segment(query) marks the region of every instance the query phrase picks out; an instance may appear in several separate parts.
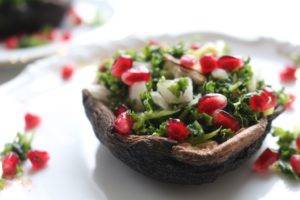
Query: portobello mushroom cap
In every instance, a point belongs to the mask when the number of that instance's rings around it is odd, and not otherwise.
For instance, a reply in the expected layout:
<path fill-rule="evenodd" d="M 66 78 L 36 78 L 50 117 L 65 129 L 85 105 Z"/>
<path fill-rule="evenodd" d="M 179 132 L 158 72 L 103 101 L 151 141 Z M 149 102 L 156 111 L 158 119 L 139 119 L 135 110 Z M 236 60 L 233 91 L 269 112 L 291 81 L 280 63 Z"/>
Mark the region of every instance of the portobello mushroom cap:
<path fill-rule="evenodd" d="M 127 137 L 121 136 L 113 132 L 113 127 L 115 116 L 107 106 L 102 102 L 94 98 L 88 90 L 83 90 L 83 103 L 86 114 L 92 125 L 94 131 L 97 137 L 112 153 L 116 157 L 135 170 L 145 175 L 160 181 L 165 182 L 179 184 L 193 184 L 193 185 L 213 182 L 221 175 L 238 167 L 258 150 L 261 146 L 266 135 L 270 130 L 272 121 L 285 110 L 281 107 L 277 107 L 273 115 L 260 120 L 257 124 L 242 130 L 232 138 L 220 144 L 214 142 L 210 142 L 197 146 L 192 146 L 188 143 L 182 143 L 163 137 L 148 135 L 131 135 Z"/>
<path fill-rule="evenodd" d="M 25 4 L 13 5 L 9 3 L 4 3 L 0 5 L 0 39 L 2 39 L 12 35 L 23 33 L 28 33 L 32 32 L 37 31 L 46 26 L 57 27 L 61 22 L 69 9 L 71 4 L 71 0 L 32 0 Z"/>

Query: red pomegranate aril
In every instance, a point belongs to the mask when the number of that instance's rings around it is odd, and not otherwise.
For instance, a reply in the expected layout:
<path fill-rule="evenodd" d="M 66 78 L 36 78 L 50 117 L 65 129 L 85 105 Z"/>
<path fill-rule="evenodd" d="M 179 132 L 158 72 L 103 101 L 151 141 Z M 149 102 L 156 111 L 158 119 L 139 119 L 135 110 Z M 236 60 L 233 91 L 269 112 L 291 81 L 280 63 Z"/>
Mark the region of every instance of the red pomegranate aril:
<path fill-rule="evenodd" d="M 168 138 L 174 140 L 178 141 L 182 141 L 186 139 L 190 134 L 190 133 L 186 125 L 178 119 L 169 119 L 167 122 L 166 127 L 166 131 Z"/>
<path fill-rule="evenodd" d="M 126 112 L 123 112 L 117 117 L 114 123 L 114 128 L 117 133 L 118 134 L 122 136 L 127 136 L 131 134 L 133 125 L 133 120 L 131 116 Z"/>
<path fill-rule="evenodd" d="M 280 79 L 282 83 L 290 83 L 295 82 L 297 78 L 296 75 L 297 68 L 294 66 L 287 66 L 282 70 L 280 72 Z"/>
<path fill-rule="evenodd" d="M 203 74 L 207 74 L 212 72 L 213 70 L 217 68 L 217 61 L 215 57 L 208 55 L 201 57 L 200 60 L 201 71 Z"/>
<path fill-rule="evenodd" d="M 300 175 L 300 155 L 295 155 L 297 154 L 293 155 L 290 157 L 290 163 L 294 172 L 298 175 Z"/>
<path fill-rule="evenodd" d="M 69 31 L 64 31 L 61 36 L 61 40 L 65 42 L 70 40 L 72 37 L 72 33 Z"/>
<path fill-rule="evenodd" d="M 64 65 L 61 69 L 61 75 L 62 79 L 66 81 L 70 80 L 73 75 L 74 71 L 74 65 L 69 63 L 69 64 Z"/>
<path fill-rule="evenodd" d="M 209 93 L 211 94 L 207 94 L 200 98 L 198 102 L 198 112 L 202 113 L 211 114 L 217 110 L 222 109 L 224 109 L 227 105 L 227 99 L 224 95 L 213 93 Z"/>
<path fill-rule="evenodd" d="M 41 122 L 41 118 L 37 115 L 30 113 L 26 113 L 24 117 L 25 125 L 25 129 L 26 131 L 34 129 L 39 126 L 40 122 Z"/>
<path fill-rule="evenodd" d="M 214 125 L 218 126 L 222 126 L 223 128 L 227 128 L 234 132 L 236 132 L 240 129 L 240 125 L 238 120 L 234 117 L 228 113 L 222 110 L 218 110 L 213 113 L 213 121 Z"/>
<path fill-rule="evenodd" d="M 117 118 L 120 114 L 121 114 L 127 111 L 129 109 L 123 104 L 119 106 L 115 109 L 114 114 Z"/>
<path fill-rule="evenodd" d="M 268 87 L 267 87 L 265 88 L 264 88 L 261 94 L 264 98 L 269 99 L 268 104 L 266 107 L 266 109 L 268 109 L 276 106 L 277 104 L 277 97 L 275 93 L 272 88 Z"/>
<path fill-rule="evenodd" d="M 217 62 L 218 67 L 229 71 L 233 71 L 239 69 L 243 66 L 243 61 L 242 59 L 231 56 L 223 56 L 219 58 Z"/>
<path fill-rule="evenodd" d="M 279 158 L 279 156 L 278 152 L 275 151 L 268 148 L 264 150 L 264 151 L 257 159 L 254 163 L 252 167 L 252 170 L 258 173 L 263 173 L 267 171 L 271 165 L 275 163 Z"/>
<path fill-rule="evenodd" d="M 8 153 L 10 154 L 5 155 L 2 161 L 2 165 L 3 177 L 7 178 L 11 178 L 16 175 L 17 171 L 17 167 L 20 161 L 20 160 L 17 154 L 13 153 Z"/>
<path fill-rule="evenodd" d="M 296 140 L 296 146 L 299 151 L 300 149 L 300 137 L 297 137 Z"/>
<path fill-rule="evenodd" d="M 130 86 L 131 85 L 138 82 L 147 82 L 151 79 L 151 75 L 150 72 L 137 70 L 135 69 L 130 69 L 122 74 L 121 78 L 124 83 Z"/>
<path fill-rule="evenodd" d="M 259 93 L 261 94 L 256 94 L 250 97 L 249 104 L 250 108 L 254 111 L 261 112 L 263 112 L 271 108 L 274 108 L 277 104 L 277 97 L 273 90 L 270 88 L 265 88 L 264 90 Z"/>
<path fill-rule="evenodd" d="M 295 102 L 296 98 L 296 96 L 292 94 L 289 94 L 289 98 L 288 102 L 284 105 L 287 110 L 292 110 L 293 108 L 293 103 Z"/>
<path fill-rule="evenodd" d="M 45 167 L 47 164 L 50 158 L 50 157 L 48 153 L 49 152 L 36 150 L 31 150 L 27 153 L 27 157 L 30 161 L 32 165 L 32 169 L 37 170 L 39 170 Z"/>
<path fill-rule="evenodd" d="M 180 59 L 180 65 L 186 68 L 192 68 L 195 64 L 195 59 L 192 57 L 187 55 L 183 55 Z"/>
<path fill-rule="evenodd" d="M 18 47 L 19 45 L 19 38 L 17 36 L 13 36 L 8 38 L 3 42 L 5 43 L 5 47 L 8 49 L 14 49 Z"/>
<path fill-rule="evenodd" d="M 112 67 L 112 74 L 116 77 L 121 77 L 124 72 L 131 68 L 133 64 L 133 60 L 130 56 L 126 55 L 120 55 L 115 61 Z"/>

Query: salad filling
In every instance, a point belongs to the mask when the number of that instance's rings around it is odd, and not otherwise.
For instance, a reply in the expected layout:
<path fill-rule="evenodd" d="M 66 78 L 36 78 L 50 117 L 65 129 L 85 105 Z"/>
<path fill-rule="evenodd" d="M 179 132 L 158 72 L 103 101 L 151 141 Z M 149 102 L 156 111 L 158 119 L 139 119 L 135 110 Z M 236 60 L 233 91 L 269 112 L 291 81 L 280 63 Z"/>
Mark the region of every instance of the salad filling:
<path fill-rule="evenodd" d="M 152 41 L 139 51 L 130 49 L 116 52 L 113 57 L 106 60 L 100 65 L 97 78 L 97 89 L 93 88 L 92 95 L 105 101 L 107 106 L 114 111 L 116 118 L 114 124 L 115 133 L 125 137 L 131 135 L 152 135 L 164 137 L 180 142 L 187 142 L 195 145 L 211 141 L 221 143 L 236 135 L 243 129 L 258 123 L 262 119 L 273 114 L 275 107 L 286 105 L 289 101 L 289 96 L 285 94 L 283 90 L 275 91 L 262 80 L 258 80 L 251 67 L 250 58 L 245 59 L 231 55 L 227 45 L 222 41 L 199 44 L 187 44 L 181 43 L 171 46 Z"/>

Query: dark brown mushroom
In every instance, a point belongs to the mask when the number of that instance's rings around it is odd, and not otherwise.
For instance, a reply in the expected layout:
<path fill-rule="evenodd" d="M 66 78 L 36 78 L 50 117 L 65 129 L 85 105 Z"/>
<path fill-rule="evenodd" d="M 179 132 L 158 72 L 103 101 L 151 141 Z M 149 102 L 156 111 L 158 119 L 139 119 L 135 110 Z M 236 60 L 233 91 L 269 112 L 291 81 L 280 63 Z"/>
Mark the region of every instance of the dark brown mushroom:
<path fill-rule="evenodd" d="M 273 114 L 267 119 L 263 119 L 257 124 L 243 130 L 230 139 L 220 144 L 214 142 L 210 142 L 196 146 L 192 146 L 188 143 L 181 143 L 162 137 L 147 135 L 131 135 L 127 137 L 123 137 L 113 132 L 114 115 L 102 102 L 94 98 L 88 90 L 83 90 L 83 102 L 86 114 L 92 125 L 97 138 L 118 158 L 132 168 L 145 175 L 151 177 L 160 181 L 179 184 L 200 184 L 212 182 L 218 177 L 223 174 L 238 167 L 261 147 L 263 141 L 271 126 L 272 120 L 278 116 L 284 109 L 279 106 Z"/>

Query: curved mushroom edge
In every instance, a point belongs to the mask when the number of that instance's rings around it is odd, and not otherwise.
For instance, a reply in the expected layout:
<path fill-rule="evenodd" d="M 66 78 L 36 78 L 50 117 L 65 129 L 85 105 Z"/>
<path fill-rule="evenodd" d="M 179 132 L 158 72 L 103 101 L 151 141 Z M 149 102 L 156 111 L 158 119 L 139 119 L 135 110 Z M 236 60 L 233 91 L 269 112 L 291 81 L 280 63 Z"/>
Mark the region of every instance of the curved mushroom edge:
<path fill-rule="evenodd" d="M 132 168 L 147 176 L 149 176 L 160 181 L 181 184 L 199 184 L 211 182 L 227 171 L 233 170 L 255 153 L 260 147 L 267 133 L 270 131 L 272 120 L 282 113 L 284 109 L 280 107 L 267 119 L 263 119 L 257 124 L 242 130 L 232 138 L 218 145 L 211 144 L 206 148 L 196 148 L 187 143 L 180 144 L 176 141 L 163 137 L 147 135 L 131 135 L 127 137 L 123 137 L 113 132 L 113 125 L 115 117 L 111 111 L 100 101 L 94 98 L 88 90 L 83 90 L 83 103 L 87 117 L 91 123 L 94 131 L 98 139 L 112 152 L 114 156 L 118 158 Z"/>

